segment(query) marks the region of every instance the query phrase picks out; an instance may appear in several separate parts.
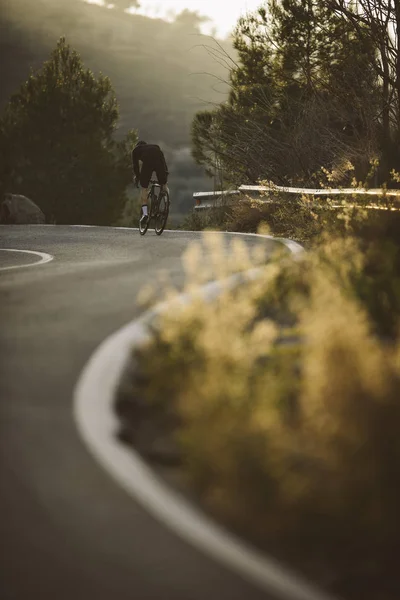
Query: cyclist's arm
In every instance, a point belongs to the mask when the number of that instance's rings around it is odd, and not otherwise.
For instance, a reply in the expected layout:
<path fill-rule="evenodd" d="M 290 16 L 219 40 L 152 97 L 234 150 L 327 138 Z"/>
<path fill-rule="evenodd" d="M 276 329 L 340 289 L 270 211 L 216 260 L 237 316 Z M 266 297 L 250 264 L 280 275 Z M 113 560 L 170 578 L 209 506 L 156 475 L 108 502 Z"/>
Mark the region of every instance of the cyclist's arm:
<path fill-rule="evenodd" d="M 165 168 L 167 174 L 169 174 L 168 167 L 166 162 L 164 153 L 162 151 L 162 155 Z"/>
<path fill-rule="evenodd" d="M 137 149 L 135 148 L 132 152 L 132 164 L 134 176 L 138 179 L 140 175 L 139 160 Z"/>

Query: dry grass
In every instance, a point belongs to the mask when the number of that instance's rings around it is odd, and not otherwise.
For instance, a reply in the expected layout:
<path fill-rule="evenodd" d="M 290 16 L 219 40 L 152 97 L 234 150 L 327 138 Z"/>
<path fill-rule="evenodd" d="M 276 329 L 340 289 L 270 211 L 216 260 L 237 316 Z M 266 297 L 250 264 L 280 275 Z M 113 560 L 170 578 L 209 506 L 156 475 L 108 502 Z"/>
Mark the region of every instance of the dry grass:
<path fill-rule="evenodd" d="M 232 207 L 231 213 L 226 220 L 227 231 L 257 232 L 261 225 L 267 225 L 274 235 L 294 239 L 302 243 L 309 242 L 314 239 L 329 227 L 330 223 L 337 220 L 337 212 L 333 210 L 330 200 L 326 201 L 324 205 L 316 205 L 309 196 L 292 196 L 276 194 L 270 196 L 270 202 L 264 202 L 248 198 L 243 199 Z"/>
<path fill-rule="evenodd" d="M 181 229 L 191 231 L 218 230 L 225 230 L 228 217 L 229 217 L 231 210 L 229 206 L 225 205 L 225 206 L 218 207 L 208 210 L 208 209 L 200 211 L 198 210 L 194 210 L 186 216 L 182 224 Z"/>
<path fill-rule="evenodd" d="M 315 202 L 313 198 L 305 195 L 299 196 L 277 193 L 269 193 L 268 202 L 244 197 L 232 204 L 201 211 L 193 211 L 184 222 L 182 228 L 195 231 L 210 230 L 217 230 L 256 233 L 260 227 L 266 226 L 275 235 L 297 240 L 302 243 L 308 244 L 316 239 L 324 232 L 329 231 L 344 232 L 349 222 L 358 221 L 363 207 L 350 208 L 344 203 L 341 208 L 335 208 L 331 200 L 327 199 L 322 202 Z"/>
<path fill-rule="evenodd" d="M 385 196 L 383 188 L 381 198 L 376 199 L 375 209 L 371 209 L 371 197 L 366 196 L 342 197 L 316 199 L 312 196 L 287 194 L 279 192 L 265 194 L 264 201 L 245 197 L 230 204 L 203 211 L 193 211 L 185 220 L 181 228 L 196 231 L 213 230 L 255 233 L 262 227 L 266 226 L 273 235 L 293 239 L 310 247 L 319 241 L 320 236 L 326 234 L 343 236 L 350 233 L 362 238 L 368 230 L 379 235 L 385 227 L 399 231 L 400 213 L 389 210 L 395 206 L 393 199 Z"/>
<path fill-rule="evenodd" d="M 273 262 L 256 280 L 224 293 L 213 303 L 205 303 L 195 289 L 211 275 L 201 268 L 201 250 L 192 246 L 186 257 L 189 291 L 195 294 L 192 304 L 164 315 L 152 342 L 135 354 L 142 377 L 134 382 L 128 405 L 141 398 L 169 423 L 182 457 L 185 476 L 205 507 L 213 514 L 257 544 L 274 552 L 329 588 L 351 599 L 390 600 L 400 597 L 400 579 L 396 568 L 400 535 L 398 508 L 400 504 L 400 340 L 398 334 L 399 295 L 392 296 L 390 327 L 385 320 L 386 300 L 374 298 L 378 289 L 369 272 L 386 257 L 386 290 L 400 290 L 396 260 L 368 245 L 368 253 L 354 237 L 326 238 L 317 249 L 298 262 Z M 218 236 L 209 236 L 206 243 L 214 247 L 213 274 L 221 279 L 238 266 L 245 269 L 263 258 L 248 255 L 244 246 L 236 240 L 228 262 L 223 261 Z"/>

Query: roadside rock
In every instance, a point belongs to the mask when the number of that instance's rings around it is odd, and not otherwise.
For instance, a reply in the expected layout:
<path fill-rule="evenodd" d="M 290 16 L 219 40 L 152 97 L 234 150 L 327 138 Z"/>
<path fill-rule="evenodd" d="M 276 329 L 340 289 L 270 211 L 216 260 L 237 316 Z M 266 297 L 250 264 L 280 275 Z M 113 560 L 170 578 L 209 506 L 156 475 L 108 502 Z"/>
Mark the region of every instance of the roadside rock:
<path fill-rule="evenodd" d="M 0 224 L 45 224 L 45 216 L 39 207 L 31 200 L 25 196 L 16 194 L 7 193 L 4 200 L 0 206 Z"/>

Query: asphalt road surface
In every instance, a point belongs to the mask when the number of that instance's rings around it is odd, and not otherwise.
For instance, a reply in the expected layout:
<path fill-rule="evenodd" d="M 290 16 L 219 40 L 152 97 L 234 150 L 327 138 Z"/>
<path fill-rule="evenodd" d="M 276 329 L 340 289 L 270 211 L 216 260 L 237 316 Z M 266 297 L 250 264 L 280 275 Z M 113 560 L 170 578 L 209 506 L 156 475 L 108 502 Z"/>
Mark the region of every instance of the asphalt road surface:
<path fill-rule="evenodd" d="M 143 285 L 154 280 L 156 271 L 167 270 L 177 285 L 183 282 L 182 253 L 199 234 L 166 232 L 160 239 L 151 231 L 142 239 L 136 230 L 52 226 L 1 226 L 0 231 L 0 248 L 32 250 L 52 254 L 55 260 L 46 264 L 7 270 L 3 267 L 27 265 L 39 257 L 0 251 L 0 541 L 0 600 L 240 600 L 259 600 L 266 595 L 176 537 L 135 503 L 92 458 L 77 433 L 72 414 L 73 390 L 82 369 L 92 353 L 104 338 L 141 313 L 135 297 Z M 265 244 L 271 251 L 276 243 L 255 238 L 245 238 L 249 244 Z"/>

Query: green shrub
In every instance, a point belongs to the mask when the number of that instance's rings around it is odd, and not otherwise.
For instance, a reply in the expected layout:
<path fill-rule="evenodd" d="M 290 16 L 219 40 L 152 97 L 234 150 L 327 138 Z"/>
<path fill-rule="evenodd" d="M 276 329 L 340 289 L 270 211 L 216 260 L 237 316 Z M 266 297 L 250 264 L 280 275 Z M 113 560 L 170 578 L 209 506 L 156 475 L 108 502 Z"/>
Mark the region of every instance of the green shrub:
<path fill-rule="evenodd" d="M 125 205 L 121 214 L 119 218 L 116 222 L 116 225 L 122 227 L 138 227 L 141 213 L 140 201 L 137 193 L 133 195 L 131 194 L 127 199 Z"/>
<path fill-rule="evenodd" d="M 297 197 L 282 195 L 272 196 L 269 202 L 245 198 L 233 206 L 231 215 L 227 220 L 227 230 L 232 231 L 250 232 L 256 233 L 261 225 L 267 225 L 274 235 L 295 239 L 301 242 L 308 242 L 320 234 L 329 221 L 335 219 L 336 215 L 328 201 L 323 205 L 316 205 L 307 196 Z"/>
<path fill-rule="evenodd" d="M 222 206 L 220 207 L 215 207 L 211 209 L 200 210 L 193 210 L 190 214 L 186 216 L 182 224 L 181 228 L 185 230 L 194 231 L 201 231 L 209 229 L 212 230 L 225 230 L 228 216 L 230 213 L 230 208 L 227 206 Z"/>
<path fill-rule="evenodd" d="M 79 54 L 61 37 L 49 59 L 39 70 L 31 73 L 27 81 L 22 84 L 18 92 L 12 95 L 0 118 L 0 196 L 5 192 L 21 193 L 33 199 L 44 213 L 48 222 L 64 223 L 109 225 L 117 219 L 126 201 L 125 191 L 131 176 L 129 149 L 136 138 L 135 132 L 129 132 L 123 141 L 118 142 L 114 140 L 118 119 L 118 107 L 114 91 L 109 79 L 101 75 L 97 77 L 89 70 L 85 69 Z"/>

